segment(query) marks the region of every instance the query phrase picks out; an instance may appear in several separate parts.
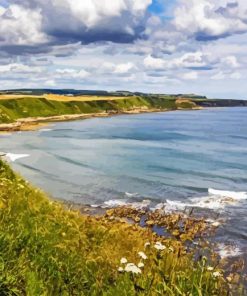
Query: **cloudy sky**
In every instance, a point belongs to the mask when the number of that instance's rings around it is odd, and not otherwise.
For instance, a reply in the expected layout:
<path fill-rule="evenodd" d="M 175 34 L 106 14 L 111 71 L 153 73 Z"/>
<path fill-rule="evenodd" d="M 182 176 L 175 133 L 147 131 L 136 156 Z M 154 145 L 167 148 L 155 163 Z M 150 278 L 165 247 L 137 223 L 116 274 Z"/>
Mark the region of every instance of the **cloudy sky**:
<path fill-rule="evenodd" d="M 0 0 L 0 89 L 21 88 L 67 88 L 141 91 L 159 93 L 198 93 L 214 97 L 247 99 L 247 0 L 102 0 Z"/>

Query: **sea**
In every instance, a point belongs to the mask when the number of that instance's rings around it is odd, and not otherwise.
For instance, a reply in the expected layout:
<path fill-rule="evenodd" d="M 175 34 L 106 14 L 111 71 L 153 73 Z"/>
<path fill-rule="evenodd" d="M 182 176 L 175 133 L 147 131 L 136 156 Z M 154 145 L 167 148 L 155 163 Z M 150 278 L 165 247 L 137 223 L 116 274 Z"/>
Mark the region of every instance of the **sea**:
<path fill-rule="evenodd" d="M 211 108 L 197 111 L 181 111 L 124 115 L 51 124 L 37 131 L 21 132 L 0 135 L 0 150 L 6 152 L 12 167 L 33 184 L 39 187 L 52 197 L 86 205 L 105 208 L 128 204 L 138 207 L 148 206 L 152 210 L 165 207 L 166 211 L 184 211 L 192 209 L 207 217 L 209 223 L 219 223 L 216 239 L 221 257 L 247 256 L 247 107 L 237 107 L 233 108 Z"/>

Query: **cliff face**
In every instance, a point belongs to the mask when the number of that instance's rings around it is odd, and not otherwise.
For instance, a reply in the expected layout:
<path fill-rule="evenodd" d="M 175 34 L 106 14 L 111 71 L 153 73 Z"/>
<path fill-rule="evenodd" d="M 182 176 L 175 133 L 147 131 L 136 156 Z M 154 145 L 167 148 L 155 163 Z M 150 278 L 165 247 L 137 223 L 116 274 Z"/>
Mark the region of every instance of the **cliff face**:
<path fill-rule="evenodd" d="M 247 108 L 247 100 L 230 100 L 224 99 L 212 100 L 208 99 L 206 100 L 202 100 L 204 101 L 198 100 L 199 101 L 194 101 L 198 106 L 205 107 L 237 107 L 246 106 Z"/>
<path fill-rule="evenodd" d="M 199 109 L 205 107 L 226 107 L 247 106 L 247 101 L 241 100 L 207 99 L 207 98 L 191 96 L 167 96 L 151 95 L 147 96 L 132 96 L 124 98 L 116 97 L 106 98 L 96 97 L 92 96 L 84 102 L 84 98 L 78 99 L 78 97 L 71 97 L 64 99 L 64 96 L 59 101 L 59 96 L 54 100 L 41 97 L 34 97 L 30 96 L 24 97 L 11 97 L 6 99 L 0 96 L 0 131 L 19 130 L 21 126 L 25 123 L 28 118 L 29 122 L 36 122 L 64 120 L 84 118 L 84 117 L 89 115 L 94 116 L 97 114 L 104 115 L 108 115 L 126 113 L 133 113 L 150 112 L 174 110 L 186 110 Z"/>

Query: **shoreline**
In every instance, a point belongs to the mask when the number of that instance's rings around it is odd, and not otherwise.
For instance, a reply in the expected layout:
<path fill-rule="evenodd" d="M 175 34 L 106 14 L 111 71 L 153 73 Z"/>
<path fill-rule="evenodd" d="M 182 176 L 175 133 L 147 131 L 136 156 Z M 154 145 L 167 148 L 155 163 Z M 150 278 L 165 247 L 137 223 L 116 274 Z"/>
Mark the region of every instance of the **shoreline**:
<path fill-rule="evenodd" d="M 72 209 L 52 199 L 17 174 L 5 163 L 0 159 L 0 174 L 2 193 L 0 201 L 1 211 L 1 226 L 0 233 L 5 239 L 2 245 L 2 260 L 4 264 L 4 272 L 12 279 L 18 279 L 18 281 L 7 283 L 5 287 L 12 286 L 22 295 L 29 283 L 25 281 L 26 275 L 31 273 L 42 285 L 44 291 L 57 285 L 60 290 L 67 288 L 69 284 L 72 294 L 80 295 L 87 293 L 89 286 L 80 285 L 83 278 L 95 288 L 92 294 L 98 295 L 103 292 L 110 295 L 107 291 L 112 290 L 111 295 L 119 295 L 119 290 L 129 295 L 130 287 L 134 295 L 139 295 L 140 287 L 149 294 L 155 295 L 162 282 L 166 286 L 160 293 L 165 296 L 168 286 L 174 296 L 178 288 L 185 296 L 196 288 L 200 295 L 244 295 L 244 281 L 242 268 L 233 260 L 234 270 L 227 270 L 227 263 L 219 259 L 207 239 L 209 233 L 216 231 L 203 220 L 176 214 L 160 216 L 159 212 L 150 213 L 146 211 L 127 208 L 120 208 L 109 210 L 102 216 L 91 216 Z M 156 224 L 167 229 L 171 235 L 166 237 L 155 234 L 150 230 Z M 144 220 L 145 228 L 138 225 L 143 215 L 147 215 Z M 151 272 L 153 279 L 150 285 L 149 279 Z M 104 285 L 95 286 L 100 280 Z M 16 267 L 13 274 L 13 263 Z"/>
<path fill-rule="evenodd" d="M 54 122 L 62 122 L 79 120 L 95 118 L 113 117 L 113 116 L 138 114 L 151 113 L 155 113 L 175 111 L 194 111 L 206 109 L 200 106 L 189 109 L 182 108 L 174 109 L 157 109 L 135 108 L 137 109 L 115 112 L 111 112 L 89 113 L 74 114 L 58 115 L 46 117 L 33 117 L 21 118 L 12 123 L 8 123 L 0 124 L 0 133 L 20 131 L 33 131 L 37 130 Z"/>

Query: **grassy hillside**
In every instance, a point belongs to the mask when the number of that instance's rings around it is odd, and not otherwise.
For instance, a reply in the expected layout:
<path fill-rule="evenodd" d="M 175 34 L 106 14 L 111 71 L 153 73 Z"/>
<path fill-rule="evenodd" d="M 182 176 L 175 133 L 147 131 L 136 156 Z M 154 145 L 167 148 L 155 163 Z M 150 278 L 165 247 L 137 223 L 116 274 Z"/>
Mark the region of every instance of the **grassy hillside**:
<path fill-rule="evenodd" d="M 88 101 L 81 101 L 75 100 L 74 102 L 72 97 L 69 99 L 73 101 L 56 100 L 49 100 L 45 98 L 33 97 L 23 97 L 25 98 L 0 99 L 0 123 L 10 123 L 20 118 L 35 117 L 41 116 L 44 117 L 60 115 L 89 113 L 112 112 L 121 112 L 134 110 L 138 108 L 164 110 L 162 109 L 174 110 L 178 108 L 186 108 L 190 109 L 196 106 L 193 102 L 189 101 L 180 103 L 179 100 L 173 99 L 156 98 L 148 97 L 129 97 L 125 99 L 96 100 Z"/>
<path fill-rule="evenodd" d="M 149 229 L 143 229 L 136 225 L 128 224 L 122 219 L 115 219 L 108 211 L 108 216 L 99 218 L 95 217 L 84 216 L 77 212 L 67 210 L 59 203 L 49 200 L 43 193 L 29 185 L 25 180 L 18 176 L 4 163 L 0 159 L 0 295 L 28 295 L 32 296 L 49 295 L 96 295 L 128 296 L 137 295 L 190 295 L 195 296 L 230 295 L 229 288 L 223 276 L 221 271 L 212 258 L 209 266 L 206 257 L 200 257 L 196 262 L 194 253 L 187 250 L 181 241 L 174 239 L 166 239 L 155 236 Z M 239 290 L 236 295 L 241 295 L 241 291 Z M 132 263 L 128 265 L 125 261 Z"/>

